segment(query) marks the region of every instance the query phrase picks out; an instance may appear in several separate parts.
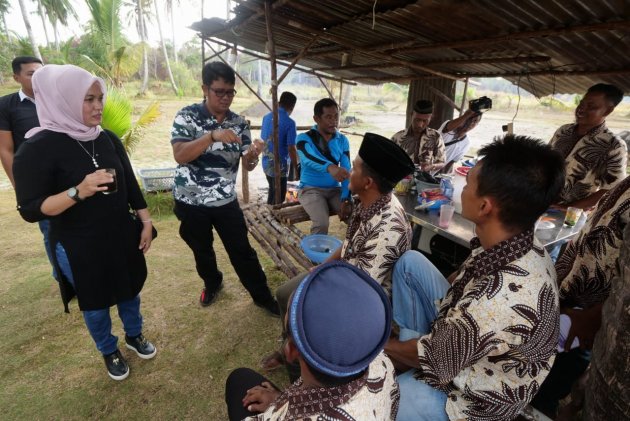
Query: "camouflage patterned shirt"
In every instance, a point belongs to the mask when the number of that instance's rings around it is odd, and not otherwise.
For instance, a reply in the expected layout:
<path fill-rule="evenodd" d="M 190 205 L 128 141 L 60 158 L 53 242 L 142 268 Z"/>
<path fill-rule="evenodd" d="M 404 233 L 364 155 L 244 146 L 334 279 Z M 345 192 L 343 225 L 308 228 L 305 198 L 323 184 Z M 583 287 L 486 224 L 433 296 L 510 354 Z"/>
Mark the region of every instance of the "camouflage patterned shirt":
<path fill-rule="evenodd" d="M 242 144 L 215 142 L 210 146 L 196 159 L 187 163 L 178 165 L 175 173 L 173 194 L 174 199 L 183 203 L 196 206 L 217 207 L 231 202 L 237 198 L 235 184 L 241 156 L 248 150 L 251 144 L 250 130 L 247 121 L 242 117 L 228 110 L 226 117 L 222 123 L 218 122 L 215 116 L 211 115 L 203 102 L 188 106 L 179 111 L 175 117 L 171 131 L 171 144 L 196 140 L 209 131 L 220 129 L 231 130 L 241 137 Z"/>

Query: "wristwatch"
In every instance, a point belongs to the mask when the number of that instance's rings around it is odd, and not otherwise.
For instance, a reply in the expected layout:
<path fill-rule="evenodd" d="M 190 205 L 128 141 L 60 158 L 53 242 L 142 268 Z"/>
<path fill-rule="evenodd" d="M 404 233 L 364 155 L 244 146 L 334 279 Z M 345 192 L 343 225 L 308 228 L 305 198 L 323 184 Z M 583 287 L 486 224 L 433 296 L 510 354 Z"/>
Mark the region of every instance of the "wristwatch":
<path fill-rule="evenodd" d="M 85 200 L 81 198 L 80 199 L 78 190 L 76 187 L 72 187 L 67 190 L 67 195 L 76 202 L 81 202 Z"/>

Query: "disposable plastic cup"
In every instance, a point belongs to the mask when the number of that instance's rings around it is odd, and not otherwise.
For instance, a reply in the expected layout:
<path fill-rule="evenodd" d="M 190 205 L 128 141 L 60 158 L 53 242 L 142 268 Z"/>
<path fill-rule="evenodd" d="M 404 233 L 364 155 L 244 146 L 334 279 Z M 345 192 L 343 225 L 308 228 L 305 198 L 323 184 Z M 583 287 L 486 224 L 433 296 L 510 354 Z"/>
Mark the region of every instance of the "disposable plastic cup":
<path fill-rule="evenodd" d="M 565 217 L 564 224 L 570 227 L 571 227 L 575 226 L 578 221 L 579 220 L 582 213 L 582 209 L 573 207 L 568 207 L 566 213 Z"/>
<path fill-rule="evenodd" d="M 439 225 L 442 228 L 448 228 L 454 214 L 455 209 L 454 205 L 444 204 L 440 206 L 440 210 Z"/>

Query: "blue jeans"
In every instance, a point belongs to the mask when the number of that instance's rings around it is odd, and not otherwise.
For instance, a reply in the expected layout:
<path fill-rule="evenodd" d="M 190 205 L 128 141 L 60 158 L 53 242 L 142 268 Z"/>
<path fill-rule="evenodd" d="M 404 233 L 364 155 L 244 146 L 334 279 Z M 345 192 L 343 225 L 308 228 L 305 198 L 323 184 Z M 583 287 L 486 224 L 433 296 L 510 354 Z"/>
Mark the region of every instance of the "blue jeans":
<path fill-rule="evenodd" d="M 118 349 L 118 338 L 111 333 L 111 325 L 110 308 L 105 309 L 82 311 L 83 317 L 89 332 L 96 344 L 97 349 L 105 356 L 114 352 Z M 140 296 L 138 295 L 132 299 L 118 303 L 117 306 L 119 316 L 122 321 L 125 332 L 129 337 L 135 337 L 141 334 L 143 321 L 140 311 Z M 74 288 L 74 280 L 71 268 L 65 251 L 61 243 L 57 243 L 56 250 L 58 263 L 62 273 Z"/>
<path fill-rule="evenodd" d="M 55 279 L 55 280 L 59 281 L 59 280 L 53 260 L 49 242 L 49 228 L 50 224 L 49 220 L 45 219 L 40 221 L 39 221 L 38 225 L 43 236 L 44 244 L 48 259 L 52 267 L 52 275 Z"/>
<path fill-rule="evenodd" d="M 419 252 L 412 250 L 406 252 L 397 262 L 394 267 L 392 296 L 393 302 L 393 318 L 400 327 L 399 340 L 404 341 L 420 337 L 429 333 L 432 325 L 438 314 L 438 301 L 444 297 L 450 286 L 448 282 L 440 272 Z M 400 421 L 417 420 L 436 421 L 449 420 L 445 410 L 447 395 L 443 392 L 428 385 L 422 381 L 414 378 L 414 368 L 397 377 L 401 393 L 399 411 L 396 419 Z"/>

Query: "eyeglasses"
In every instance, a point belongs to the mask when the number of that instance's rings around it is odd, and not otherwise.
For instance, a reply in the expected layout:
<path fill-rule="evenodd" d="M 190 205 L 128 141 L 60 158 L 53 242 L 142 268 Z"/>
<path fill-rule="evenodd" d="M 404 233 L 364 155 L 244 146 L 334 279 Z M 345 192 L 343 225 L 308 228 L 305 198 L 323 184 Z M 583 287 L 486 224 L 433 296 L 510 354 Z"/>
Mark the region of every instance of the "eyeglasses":
<path fill-rule="evenodd" d="M 226 90 L 222 89 L 215 89 L 208 87 L 209 90 L 213 92 L 217 97 L 222 98 L 226 96 L 230 98 L 232 98 L 236 95 L 237 91 L 233 89 Z"/>

